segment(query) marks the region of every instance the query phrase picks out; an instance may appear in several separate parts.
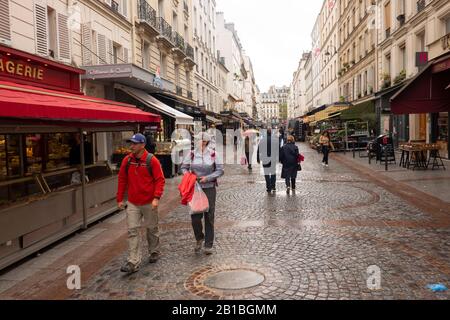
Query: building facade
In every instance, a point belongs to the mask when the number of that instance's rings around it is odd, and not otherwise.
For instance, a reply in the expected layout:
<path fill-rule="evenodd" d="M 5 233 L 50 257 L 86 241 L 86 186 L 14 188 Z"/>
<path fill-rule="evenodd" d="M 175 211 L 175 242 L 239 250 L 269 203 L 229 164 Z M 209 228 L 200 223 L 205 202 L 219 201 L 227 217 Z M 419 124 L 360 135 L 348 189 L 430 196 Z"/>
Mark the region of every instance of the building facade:
<path fill-rule="evenodd" d="M 377 59 L 378 63 L 377 82 L 379 90 L 386 92 L 396 92 L 406 83 L 426 67 L 427 62 L 446 54 L 450 51 L 448 40 L 450 32 L 450 3 L 446 1 L 376 1 L 379 15 Z M 437 139 L 433 135 L 433 128 L 443 128 L 436 131 L 443 133 L 440 139 L 447 142 L 442 144 L 442 155 L 448 155 L 448 130 L 444 129 L 448 122 L 448 113 L 433 114 L 429 113 L 397 115 L 391 115 L 389 101 L 379 104 L 380 126 L 380 132 L 392 132 L 397 144 L 411 140 L 429 142 Z M 421 64 L 420 56 L 425 54 L 425 60 Z"/>
<path fill-rule="evenodd" d="M 228 103 L 226 109 L 241 112 L 245 112 L 244 93 L 244 82 L 247 77 L 247 73 L 245 69 L 243 55 L 243 48 L 234 25 L 233 23 L 226 23 L 224 13 L 218 12 L 216 16 L 217 40 L 217 46 L 219 54 L 223 61 L 225 66 L 229 71 L 227 78 Z"/>
<path fill-rule="evenodd" d="M 196 64 L 195 71 L 195 98 L 200 106 L 204 106 L 206 110 L 218 113 L 223 110 L 223 104 L 219 96 L 218 79 L 219 81 L 218 62 L 216 41 L 216 4 L 215 0 L 193 0 L 194 46 Z"/>

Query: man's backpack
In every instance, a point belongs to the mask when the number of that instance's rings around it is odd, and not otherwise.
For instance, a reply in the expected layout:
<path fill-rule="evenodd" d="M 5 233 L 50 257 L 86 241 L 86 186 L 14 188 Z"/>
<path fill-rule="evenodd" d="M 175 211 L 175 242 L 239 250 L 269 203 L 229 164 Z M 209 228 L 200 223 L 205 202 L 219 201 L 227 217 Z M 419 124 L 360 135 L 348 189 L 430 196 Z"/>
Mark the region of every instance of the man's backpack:
<path fill-rule="evenodd" d="M 154 156 L 153 154 L 149 153 L 147 156 L 146 161 L 146 165 L 148 170 L 149 176 L 153 178 L 152 168 L 151 165 L 151 161 Z M 128 160 L 126 166 L 125 171 L 128 175 L 129 168 L 133 159 L 132 158 L 131 156 L 128 156 Z"/>

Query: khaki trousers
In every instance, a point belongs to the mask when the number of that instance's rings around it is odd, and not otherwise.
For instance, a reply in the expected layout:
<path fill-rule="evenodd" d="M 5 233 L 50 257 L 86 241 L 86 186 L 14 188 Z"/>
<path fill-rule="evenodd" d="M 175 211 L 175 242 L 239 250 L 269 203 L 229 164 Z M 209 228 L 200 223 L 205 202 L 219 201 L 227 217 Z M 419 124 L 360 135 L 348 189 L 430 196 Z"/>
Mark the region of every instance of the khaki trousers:
<path fill-rule="evenodd" d="M 149 254 L 155 253 L 159 253 L 160 243 L 158 221 L 158 209 L 153 209 L 152 205 L 150 204 L 142 206 L 137 206 L 128 202 L 127 214 L 128 236 L 128 244 L 129 248 L 128 257 L 128 262 L 129 262 L 135 265 L 140 265 L 142 258 L 141 253 L 142 249 L 141 236 L 140 230 L 143 228 L 147 238 Z"/>

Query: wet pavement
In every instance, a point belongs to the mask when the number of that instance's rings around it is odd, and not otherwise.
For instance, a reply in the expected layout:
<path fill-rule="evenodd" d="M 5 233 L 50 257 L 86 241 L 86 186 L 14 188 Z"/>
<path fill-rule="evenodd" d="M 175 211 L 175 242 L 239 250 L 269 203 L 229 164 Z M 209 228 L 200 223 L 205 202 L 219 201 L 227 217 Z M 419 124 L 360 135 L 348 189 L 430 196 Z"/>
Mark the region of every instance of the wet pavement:
<path fill-rule="evenodd" d="M 450 287 L 450 206 L 448 197 L 450 176 L 443 172 L 402 172 L 382 173 L 379 165 L 369 165 L 362 159 L 353 159 L 351 155 L 333 154 L 329 168 L 321 167 L 319 154 L 304 145 L 299 146 L 306 159 L 299 177 L 296 192 L 288 194 L 282 180 L 278 181 L 276 194 L 268 195 L 265 190 L 264 178 L 257 167 L 251 174 L 242 166 L 227 166 L 225 176 L 220 182 L 216 207 L 216 242 L 213 256 L 194 253 L 194 239 L 187 208 L 179 205 L 176 190 L 177 178 L 169 183 L 170 195 L 161 209 L 162 259 L 155 265 L 143 264 L 139 273 L 126 277 L 118 271 L 126 256 L 126 225 L 123 213 L 112 216 L 86 232 L 71 238 L 42 254 L 0 275 L 0 299 L 182 299 L 444 299 L 450 299 L 450 292 L 434 293 L 425 288 L 428 284 L 443 283 Z M 72 291 L 67 289 L 65 268 L 72 264 L 80 265 L 82 275 L 82 290 Z M 380 271 L 379 286 L 372 288 L 373 268 Z M 426 189 L 414 185 L 420 181 L 426 181 Z"/>

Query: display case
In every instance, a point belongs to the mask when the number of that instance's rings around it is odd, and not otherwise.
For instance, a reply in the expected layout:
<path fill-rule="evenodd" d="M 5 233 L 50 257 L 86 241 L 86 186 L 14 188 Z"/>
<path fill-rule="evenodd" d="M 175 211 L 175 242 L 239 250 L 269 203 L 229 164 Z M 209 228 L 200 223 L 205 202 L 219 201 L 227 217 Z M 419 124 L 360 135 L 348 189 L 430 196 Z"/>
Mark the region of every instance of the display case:
<path fill-rule="evenodd" d="M 3 180 L 18 177 L 21 175 L 21 156 L 20 158 L 21 150 L 21 146 L 20 135 L 0 135 L 0 180 Z"/>
<path fill-rule="evenodd" d="M 72 134 L 64 133 L 57 133 L 55 134 L 49 134 L 47 142 L 48 150 L 48 159 L 46 163 L 46 171 L 53 171 L 63 169 L 70 167 L 70 153 L 71 145 L 73 138 Z"/>
<path fill-rule="evenodd" d="M 26 168 L 25 175 L 32 175 L 37 173 L 41 173 L 43 169 L 43 165 L 44 143 L 43 138 L 44 138 L 42 134 L 29 134 L 25 136 L 25 146 L 26 150 L 25 159 L 25 166 Z"/>
<path fill-rule="evenodd" d="M 155 142 L 156 146 L 156 154 L 159 155 L 171 155 L 174 144 L 173 142 Z"/>

